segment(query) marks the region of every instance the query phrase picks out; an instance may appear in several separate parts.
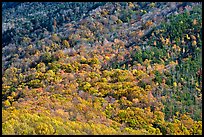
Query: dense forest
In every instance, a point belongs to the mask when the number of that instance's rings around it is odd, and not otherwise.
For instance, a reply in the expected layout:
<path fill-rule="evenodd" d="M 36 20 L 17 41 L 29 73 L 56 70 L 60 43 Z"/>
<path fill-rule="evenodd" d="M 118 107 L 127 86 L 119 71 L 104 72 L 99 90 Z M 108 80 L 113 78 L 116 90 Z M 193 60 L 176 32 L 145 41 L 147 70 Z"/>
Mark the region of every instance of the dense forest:
<path fill-rule="evenodd" d="M 109 134 L 114 135 L 202 135 L 202 2 L 78 2 L 2 2 L 2 135 L 104 135 Z"/>

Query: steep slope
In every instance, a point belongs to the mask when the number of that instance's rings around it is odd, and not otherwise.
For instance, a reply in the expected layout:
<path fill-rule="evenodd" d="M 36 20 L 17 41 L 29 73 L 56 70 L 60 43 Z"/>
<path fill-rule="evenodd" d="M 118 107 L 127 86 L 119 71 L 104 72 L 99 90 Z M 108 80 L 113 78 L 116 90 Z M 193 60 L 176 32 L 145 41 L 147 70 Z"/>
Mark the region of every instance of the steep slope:
<path fill-rule="evenodd" d="M 168 134 L 202 134 L 202 65 L 201 61 L 202 43 L 202 7 L 197 3 L 157 3 L 141 2 L 125 3 L 108 3 L 87 11 L 87 15 L 75 22 L 69 22 L 57 27 L 55 31 L 44 33 L 41 28 L 36 38 L 34 35 L 34 42 L 30 38 L 36 30 L 30 32 L 28 36 L 22 35 L 22 40 L 17 44 L 18 38 L 13 40 L 13 42 L 4 45 L 3 50 L 2 105 L 2 128 L 3 134 L 160 134 L 164 135 Z M 28 3 L 29 7 L 33 3 Z"/>

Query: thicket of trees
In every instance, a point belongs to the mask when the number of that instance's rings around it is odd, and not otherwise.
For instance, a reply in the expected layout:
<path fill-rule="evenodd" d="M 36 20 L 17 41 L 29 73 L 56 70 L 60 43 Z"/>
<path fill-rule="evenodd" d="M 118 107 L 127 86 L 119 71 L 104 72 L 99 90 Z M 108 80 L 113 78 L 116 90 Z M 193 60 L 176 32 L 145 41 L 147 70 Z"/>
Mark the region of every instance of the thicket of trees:
<path fill-rule="evenodd" d="M 202 6 L 191 4 L 179 9 L 177 15 L 173 14 L 169 16 L 157 27 L 152 26 L 153 20 L 142 24 L 143 31 L 150 27 L 154 28 L 148 34 L 143 36 L 136 44 L 130 45 L 132 39 L 142 33 L 131 30 L 128 41 L 123 41 L 125 38 L 123 31 L 117 31 L 117 27 L 129 23 L 137 17 L 132 16 L 136 13 L 138 19 L 139 18 L 158 8 L 166 5 L 158 3 L 125 3 L 108 3 L 100 7 L 101 9 L 90 14 L 92 21 L 89 16 L 80 22 L 78 27 L 73 27 L 71 23 L 66 26 L 66 31 L 53 34 L 48 38 L 38 40 L 37 43 L 31 43 L 29 37 L 23 37 L 20 46 L 13 44 L 14 47 L 3 47 L 4 54 L 13 50 L 14 54 L 7 56 L 3 59 L 2 96 L 2 134 L 92 134 L 96 135 L 101 134 L 144 134 L 173 135 L 193 135 L 202 134 L 202 50 Z M 64 34 L 68 30 L 70 34 L 66 37 Z"/>

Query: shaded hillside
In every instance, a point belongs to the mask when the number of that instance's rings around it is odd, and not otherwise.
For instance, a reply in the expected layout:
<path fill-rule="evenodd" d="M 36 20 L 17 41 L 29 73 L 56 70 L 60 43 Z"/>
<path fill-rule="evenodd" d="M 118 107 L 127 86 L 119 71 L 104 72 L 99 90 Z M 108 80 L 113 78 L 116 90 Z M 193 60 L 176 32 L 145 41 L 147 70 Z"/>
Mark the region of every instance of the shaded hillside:
<path fill-rule="evenodd" d="M 63 134 L 78 134 L 97 135 L 101 134 L 144 135 L 202 135 L 202 129 L 202 48 L 202 7 L 200 3 L 180 2 L 165 3 L 155 2 L 135 2 L 99 3 L 47 3 L 43 5 L 39 3 L 23 3 L 19 9 L 31 9 L 28 13 L 21 13 L 17 16 L 12 14 L 12 9 L 4 12 L 11 17 L 4 17 L 4 21 L 10 23 L 12 17 L 16 17 L 15 25 L 22 16 L 32 24 L 45 21 L 43 14 L 49 15 L 53 20 L 49 24 L 53 30 L 48 29 L 41 24 L 28 26 L 33 29 L 22 26 L 14 27 L 3 33 L 3 39 L 11 39 L 3 44 L 2 63 L 2 134 L 54 134 L 58 135 Z M 71 7 L 64 16 L 75 13 L 70 19 L 61 22 L 57 15 L 64 11 L 65 6 Z M 43 13 L 31 20 L 28 14 L 37 14 L 36 10 Z M 45 11 L 51 7 L 56 10 L 47 12 L 40 11 L 36 6 L 43 7 Z M 18 14 L 19 8 L 15 9 Z"/>

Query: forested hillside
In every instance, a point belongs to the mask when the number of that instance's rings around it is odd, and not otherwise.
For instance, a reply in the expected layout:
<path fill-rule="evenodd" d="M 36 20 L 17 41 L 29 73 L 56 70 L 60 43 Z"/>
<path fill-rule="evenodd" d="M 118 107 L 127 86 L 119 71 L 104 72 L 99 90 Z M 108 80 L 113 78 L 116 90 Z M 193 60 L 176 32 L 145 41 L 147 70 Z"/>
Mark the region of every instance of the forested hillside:
<path fill-rule="evenodd" d="M 2 134 L 27 135 L 35 134 L 40 135 L 104 135 L 108 134 L 119 135 L 202 135 L 202 3 L 194 2 L 82 2 L 34 2 L 12 3 L 4 2 L 2 12 Z"/>

